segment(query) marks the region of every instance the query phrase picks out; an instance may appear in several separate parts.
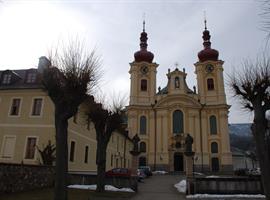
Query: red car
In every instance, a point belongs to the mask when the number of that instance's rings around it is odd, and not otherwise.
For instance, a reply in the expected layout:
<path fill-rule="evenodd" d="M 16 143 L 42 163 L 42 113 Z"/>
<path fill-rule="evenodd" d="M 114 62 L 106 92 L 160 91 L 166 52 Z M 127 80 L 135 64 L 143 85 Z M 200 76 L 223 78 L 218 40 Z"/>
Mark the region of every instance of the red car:
<path fill-rule="evenodd" d="M 130 170 L 126 168 L 114 168 L 106 172 L 106 176 L 109 177 L 130 177 L 131 175 L 131 170 Z"/>

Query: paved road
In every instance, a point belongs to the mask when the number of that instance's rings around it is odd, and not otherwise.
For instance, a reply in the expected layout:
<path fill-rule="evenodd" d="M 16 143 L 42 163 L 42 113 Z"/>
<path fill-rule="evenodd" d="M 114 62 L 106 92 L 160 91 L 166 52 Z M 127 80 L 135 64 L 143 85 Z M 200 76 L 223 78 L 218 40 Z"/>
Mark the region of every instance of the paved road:
<path fill-rule="evenodd" d="M 186 200 L 185 195 L 181 194 L 177 190 L 174 186 L 175 183 L 177 183 L 185 177 L 181 175 L 155 175 L 150 178 L 146 179 L 144 183 L 139 183 L 138 191 L 137 195 L 130 199 L 133 200 Z"/>

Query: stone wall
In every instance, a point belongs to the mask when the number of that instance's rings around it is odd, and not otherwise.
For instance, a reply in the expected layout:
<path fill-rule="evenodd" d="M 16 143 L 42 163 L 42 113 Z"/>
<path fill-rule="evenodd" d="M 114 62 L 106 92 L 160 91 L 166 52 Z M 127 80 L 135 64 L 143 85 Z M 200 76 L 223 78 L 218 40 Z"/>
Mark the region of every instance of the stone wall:
<path fill-rule="evenodd" d="M 55 170 L 53 166 L 30 165 L 18 164 L 12 164 L 0 163 L 0 194 L 7 193 L 12 193 L 16 192 L 27 191 L 35 189 L 50 187 L 54 187 L 54 182 Z M 109 184 L 119 188 L 127 187 L 137 191 L 137 177 L 124 177 L 110 178 L 106 178 L 106 184 Z M 68 184 L 96 184 L 96 175 L 74 174 L 69 174 L 68 180 Z"/>
<path fill-rule="evenodd" d="M 130 188 L 134 190 L 135 191 L 137 191 L 138 183 L 136 175 L 131 177 L 106 177 L 106 184 L 108 185 L 112 185 L 118 188 Z M 96 180 L 97 176 L 96 175 L 92 175 L 74 174 L 69 174 L 69 185 L 77 184 L 86 185 L 96 184 Z"/>
<path fill-rule="evenodd" d="M 212 178 L 195 178 L 193 182 L 193 186 L 195 187 L 191 190 L 193 190 L 195 194 L 263 194 L 263 188 L 260 179 L 260 177 L 220 177 L 216 178 L 214 177 Z"/>
<path fill-rule="evenodd" d="M 47 187 L 52 187 L 54 183 L 54 167 L 50 166 L 29 165 L 17 164 L 10 164 L 0 163 L 0 194 L 3 193 L 11 193 L 30 190 L 35 189 Z"/>

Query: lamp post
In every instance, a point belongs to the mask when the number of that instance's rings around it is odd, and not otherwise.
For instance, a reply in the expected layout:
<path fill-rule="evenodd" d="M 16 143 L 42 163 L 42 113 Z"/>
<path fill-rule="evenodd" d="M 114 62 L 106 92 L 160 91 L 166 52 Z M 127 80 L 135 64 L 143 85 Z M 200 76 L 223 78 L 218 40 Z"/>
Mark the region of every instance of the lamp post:
<path fill-rule="evenodd" d="M 156 125 L 156 111 L 155 106 L 157 102 L 156 99 L 154 104 L 151 104 L 152 110 L 153 108 L 154 116 L 154 171 L 156 171 L 156 156 L 157 144 L 157 140 Z"/>
<path fill-rule="evenodd" d="M 204 161 L 203 156 L 203 145 L 202 130 L 202 111 L 206 105 L 207 104 L 204 104 L 200 103 L 200 100 L 197 101 L 201 104 L 201 108 L 199 110 L 199 120 L 200 124 L 199 122 L 200 126 L 200 141 L 201 157 L 201 172 L 205 171 L 203 169 L 203 159 Z"/>

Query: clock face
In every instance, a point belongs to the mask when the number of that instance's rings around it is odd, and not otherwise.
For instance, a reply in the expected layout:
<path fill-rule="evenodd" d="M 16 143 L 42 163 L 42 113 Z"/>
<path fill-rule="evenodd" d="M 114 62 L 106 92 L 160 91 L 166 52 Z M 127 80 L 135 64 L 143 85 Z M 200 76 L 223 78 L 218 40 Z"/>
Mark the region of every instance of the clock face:
<path fill-rule="evenodd" d="M 211 72 L 214 70 L 214 66 L 211 64 L 207 64 L 205 67 L 206 72 L 210 73 Z"/>
<path fill-rule="evenodd" d="M 148 71 L 148 67 L 146 66 L 142 66 L 141 69 L 140 69 L 143 74 L 146 74 Z"/>

